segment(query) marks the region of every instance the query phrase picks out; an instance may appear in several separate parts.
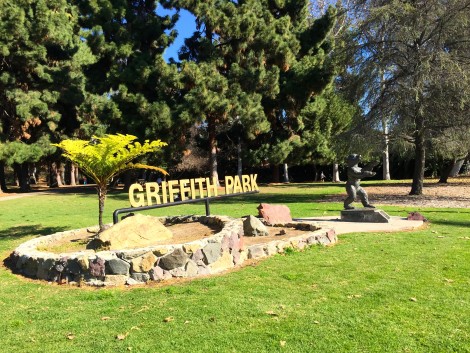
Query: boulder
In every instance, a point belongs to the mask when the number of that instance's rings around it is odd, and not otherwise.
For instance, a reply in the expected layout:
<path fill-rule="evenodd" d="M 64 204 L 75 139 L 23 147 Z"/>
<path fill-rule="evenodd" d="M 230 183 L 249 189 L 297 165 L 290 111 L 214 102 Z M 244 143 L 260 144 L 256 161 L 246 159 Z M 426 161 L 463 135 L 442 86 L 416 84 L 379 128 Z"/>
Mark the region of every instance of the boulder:
<path fill-rule="evenodd" d="M 162 268 L 166 270 L 171 270 L 180 267 L 185 266 L 189 259 L 189 257 L 181 248 L 177 248 L 171 253 L 160 258 L 159 265 Z"/>
<path fill-rule="evenodd" d="M 96 258 L 94 259 L 90 259 L 89 264 L 90 274 L 95 277 L 104 277 L 105 275 L 105 260 L 100 258 Z"/>
<path fill-rule="evenodd" d="M 108 273 L 116 275 L 127 275 L 129 274 L 130 264 L 128 262 L 118 258 L 108 260 L 105 265 L 106 271 Z"/>
<path fill-rule="evenodd" d="M 158 258 L 151 252 L 147 252 L 147 253 L 141 256 L 131 260 L 132 270 L 134 272 L 147 272 L 151 270 L 155 265 L 156 262 Z"/>
<path fill-rule="evenodd" d="M 202 250 L 202 251 L 204 255 L 204 262 L 207 266 L 208 265 L 218 260 L 220 257 L 222 253 L 221 244 L 219 243 L 208 243 Z"/>
<path fill-rule="evenodd" d="M 170 230 L 167 228 L 155 217 L 137 214 L 131 217 L 128 217 L 99 234 L 97 238 L 103 247 L 113 250 L 128 248 L 133 248 L 146 247 L 154 244 L 159 241 L 169 239 L 173 236 Z"/>
<path fill-rule="evenodd" d="M 251 215 L 250 215 L 243 221 L 244 235 L 247 236 L 265 236 L 269 235 L 269 233 L 267 227 L 257 218 Z"/>
<path fill-rule="evenodd" d="M 265 221 L 268 225 L 272 225 L 281 224 L 292 222 L 292 218 L 291 215 L 290 210 L 287 206 L 283 205 L 273 205 L 262 203 L 258 206 L 259 214 Z"/>
<path fill-rule="evenodd" d="M 150 275 L 146 273 L 140 273 L 136 272 L 131 274 L 131 278 L 139 282 L 145 282 L 149 281 L 150 277 Z"/>
<path fill-rule="evenodd" d="M 407 220 L 415 220 L 420 221 L 427 222 L 427 220 L 423 215 L 418 212 L 410 212 L 407 217 Z"/>

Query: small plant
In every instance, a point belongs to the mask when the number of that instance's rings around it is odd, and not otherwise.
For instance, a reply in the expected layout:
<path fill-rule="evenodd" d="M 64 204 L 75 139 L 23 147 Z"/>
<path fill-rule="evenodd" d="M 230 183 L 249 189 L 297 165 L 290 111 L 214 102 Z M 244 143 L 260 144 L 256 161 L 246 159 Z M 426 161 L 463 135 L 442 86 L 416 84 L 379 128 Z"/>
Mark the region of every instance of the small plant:
<path fill-rule="evenodd" d="M 292 255 L 296 253 L 296 250 L 294 248 L 290 247 L 286 247 L 284 250 L 284 254 L 287 255 Z"/>
<path fill-rule="evenodd" d="M 102 137 L 93 137 L 90 141 L 80 140 L 64 140 L 58 144 L 53 144 L 64 151 L 63 156 L 72 161 L 95 181 L 99 200 L 99 231 L 104 231 L 103 218 L 104 204 L 108 188 L 108 184 L 113 177 L 125 171 L 133 169 L 150 169 L 158 171 L 166 175 L 166 171 L 158 167 L 136 163 L 132 163 L 136 158 L 151 152 L 155 152 L 167 144 L 159 140 L 153 141 L 146 140 L 144 144 L 137 142 L 135 136 L 118 134 L 114 135 L 109 134 Z"/>

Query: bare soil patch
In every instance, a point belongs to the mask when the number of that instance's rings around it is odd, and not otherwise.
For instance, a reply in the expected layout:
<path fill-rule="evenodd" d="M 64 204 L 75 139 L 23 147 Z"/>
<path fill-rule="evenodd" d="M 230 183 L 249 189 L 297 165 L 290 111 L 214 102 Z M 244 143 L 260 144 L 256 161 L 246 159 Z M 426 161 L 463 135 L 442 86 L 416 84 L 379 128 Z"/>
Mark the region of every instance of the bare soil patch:
<path fill-rule="evenodd" d="M 219 228 L 207 226 L 199 222 L 190 222 L 188 223 L 180 223 L 167 226 L 173 234 L 173 238 L 157 241 L 156 240 L 155 245 L 181 244 L 204 238 L 212 235 L 219 231 Z M 40 248 L 41 251 L 49 251 L 55 253 L 77 252 L 76 251 L 86 250 L 87 243 L 93 238 L 95 234 L 88 232 L 85 228 L 75 234 L 61 239 L 49 246 Z"/>
<path fill-rule="evenodd" d="M 174 235 L 171 239 L 156 241 L 154 245 L 183 244 L 208 237 L 216 233 L 221 230 L 215 227 L 211 227 L 198 222 L 191 222 L 187 223 L 180 223 L 167 226 Z M 86 250 L 87 243 L 92 239 L 95 234 L 88 232 L 85 228 L 75 234 L 61 239 L 54 243 L 46 247 L 41 247 L 37 250 L 57 253 L 65 253 Z M 267 227 L 269 231 L 269 236 L 257 237 L 245 237 L 245 245 L 250 245 L 264 243 L 274 240 L 281 240 L 306 233 L 306 231 L 287 227 Z M 281 230 L 285 233 L 281 235 Z"/>

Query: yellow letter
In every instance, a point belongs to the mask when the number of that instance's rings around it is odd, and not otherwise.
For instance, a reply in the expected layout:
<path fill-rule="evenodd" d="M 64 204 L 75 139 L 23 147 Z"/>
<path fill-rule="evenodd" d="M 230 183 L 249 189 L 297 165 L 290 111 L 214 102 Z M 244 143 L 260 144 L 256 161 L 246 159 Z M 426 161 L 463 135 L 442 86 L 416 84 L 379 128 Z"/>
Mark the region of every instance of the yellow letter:
<path fill-rule="evenodd" d="M 152 201 L 152 197 L 154 197 L 156 201 L 157 205 L 161 203 L 160 196 L 158 195 L 159 189 L 160 188 L 157 182 L 149 182 L 147 183 L 146 184 L 146 189 L 147 203 L 149 206 L 153 204 Z M 151 190 L 153 187 L 153 191 Z"/>
<path fill-rule="evenodd" d="M 206 180 L 203 178 L 198 178 L 194 179 L 195 183 L 198 183 L 199 193 L 199 197 L 202 198 L 204 197 L 203 184 L 203 182 Z"/>
<path fill-rule="evenodd" d="M 192 199 L 196 199 L 196 196 L 195 183 L 194 179 L 190 179 L 191 196 Z"/>
<path fill-rule="evenodd" d="M 161 185 L 162 193 L 162 200 L 163 198 L 162 202 L 166 204 L 167 202 L 168 204 L 167 193 L 167 182 L 165 181 L 163 181 Z"/>
<path fill-rule="evenodd" d="M 229 194 L 233 193 L 233 186 L 234 180 L 232 176 L 225 176 L 225 194 Z"/>
<path fill-rule="evenodd" d="M 207 197 L 211 197 L 211 188 L 214 193 L 214 196 L 218 196 L 218 191 L 217 180 L 214 176 L 213 178 L 213 182 L 212 186 L 210 183 L 210 179 L 208 178 L 206 178 L 206 185 L 207 193 Z"/>
<path fill-rule="evenodd" d="M 242 192 L 242 188 L 240 179 L 238 175 L 236 176 L 234 176 L 234 182 L 233 193 L 235 193 Z"/>
<path fill-rule="evenodd" d="M 181 198 L 182 201 L 187 199 L 186 195 L 186 191 L 187 192 L 191 191 L 190 187 L 187 186 L 188 182 L 189 184 L 189 179 L 183 179 L 179 181 L 179 185 Z"/>
<path fill-rule="evenodd" d="M 251 185 L 252 191 L 259 190 L 256 180 L 257 178 L 257 174 L 251 174 L 250 177 L 251 181 Z"/>
<path fill-rule="evenodd" d="M 169 198 L 170 202 L 174 202 L 174 194 L 178 193 L 178 189 L 175 189 L 174 186 L 176 186 L 178 184 L 178 180 L 171 180 L 167 182 L 168 184 L 168 190 Z"/>
<path fill-rule="evenodd" d="M 242 175 L 242 179 L 243 191 L 244 192 L 252 191 L 250 184 L 250 177 L 247 175 Z"/>
<path fill-rule="evenodd" d="M 139 194 L 138 197 L 138 201 L 136 201 L 134 196 L 134 192 L 136 189 L 140 192 L 143 192 L 143 188 L 140 184 L 136 183 L 137 184 L 132 184 L 129 189 L 129 200 L 132 207 L 140 207 L 145 205 L 145 199 L 143 194 Z"/>

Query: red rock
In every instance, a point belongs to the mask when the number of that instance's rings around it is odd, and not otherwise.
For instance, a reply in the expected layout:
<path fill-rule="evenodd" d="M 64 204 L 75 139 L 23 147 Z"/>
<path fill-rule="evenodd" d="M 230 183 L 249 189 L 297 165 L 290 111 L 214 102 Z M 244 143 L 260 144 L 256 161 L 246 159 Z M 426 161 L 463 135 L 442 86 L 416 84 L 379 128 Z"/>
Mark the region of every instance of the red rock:
<path fill-rule="evenodd" d="M 423 215 L 418 212 L 410 212 L 408 215 L 407 220 L 415 220 L 420 221 L 427 222 L 427 220 Z"/>
<path fill-rule="evenodd" d="M 273 205 L 262 203 L 258 206 L 259 214 L 265 220 L 268 225 L 282 224 L 285 223 L 292 222 L 292 218 L 290 213 L 290 209 L 284 205 Z"/>

